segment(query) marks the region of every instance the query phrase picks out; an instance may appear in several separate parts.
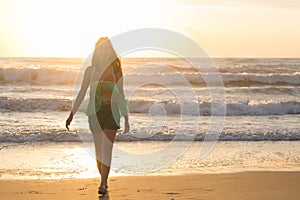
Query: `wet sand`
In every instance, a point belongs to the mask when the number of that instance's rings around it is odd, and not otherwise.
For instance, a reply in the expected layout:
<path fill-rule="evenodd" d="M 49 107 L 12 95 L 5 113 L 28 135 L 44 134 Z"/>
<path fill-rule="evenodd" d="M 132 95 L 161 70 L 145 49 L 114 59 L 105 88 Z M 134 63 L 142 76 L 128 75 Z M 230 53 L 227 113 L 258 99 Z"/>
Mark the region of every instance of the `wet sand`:
<path fill-rule="evenodd" d="M 248 199 L 265 200 L 270 199 L 274 200 L 289 199 L 289 200 L 298 199 L 300 195 L 300 172 L 243 172 L 241 173 L 215 174 L 198 174 L 165 176 L 149 176 L 111 177 L 109 180 L 109 193 L 103 197 L 99 197 L 96 191 L 99 183 L 99 179 L 73 179 L 51 180 L 0 180 L 0 199 L 21 199 L 25 200 L 30 199 L 34 200 L 37 199 L 41 200 L 64 199 L 80 200 L 87 199 L 109 199 L 113 200 L 120 199 L 167 199 L 171 200 L 186 199 L 202 199 L 241 200 Z"/>

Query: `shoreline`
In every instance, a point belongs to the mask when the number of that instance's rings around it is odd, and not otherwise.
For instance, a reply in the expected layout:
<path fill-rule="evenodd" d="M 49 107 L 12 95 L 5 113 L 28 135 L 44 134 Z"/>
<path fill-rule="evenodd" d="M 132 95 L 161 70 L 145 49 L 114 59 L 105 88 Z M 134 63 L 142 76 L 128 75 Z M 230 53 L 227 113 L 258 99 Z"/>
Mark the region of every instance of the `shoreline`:
<path fill-rule="evenodd" d="M 109 194 L 103 197 L 98 198 L 97 189 L 99 182 L 99 178 L 84 178 L 52 180 L 0 180 L 0 199 L 71 199 L 73 200 L 86 199 L 173 199 L 232 199 L 270 199 L 274 200 L 287 199 L 297 199 L 300 195 L 300 172 L 270 172 L 258 171 L 256 172 L 246 172 L 214 174 L 194 174 L 167 176 L 160 175 L 158 176 L 121 176 L 109 178 Z"/>
<path fill-rule="evenodd" d="M 164 173 L 166 172 L 149 173 L 141 174 L 143 173 L 131 174 L 112 174 L 110 173 L 109 177 L 112 179 L 119 178 L 124 179 L 122 178 L 135 177 L 165 177 L 198 176 L 207 176 L 224 175 L 237 174 L 241 174 L 268 173 L 293 173 L 297 174 L 298 172 L 300 175 L 300 170 L 275 170 L 269 169 L 271 170 L 253 169 L 250 169 L 246 170 L 232 170 L 216 172 L 215 171 L 205 172 L 176 172 Z M 54 177 L 56 178 L 42 177 L 35 178 L 29 177 L 13 177 L 15 178 L 8 177 L 0 178 L 0 182 L 3 181 L 54 181 L 52 182 L 58 181 L 62 181 L 83 180 L 91 180 L 95 179 L 100 180 L 100 176 L 97 171 L 96 176 L 92 177 L 88 176 L 89 177 L 80 177 L 76 176 L 72 177 Z M 299 188 L 300 186 L 300 178 L 299 180 Z"/>
<path fill-rule="evenodd" d="M 266 172 L 299 172 L 300 146 L 298 141 L 294 142 L 221 142 L 217 142 L 210 154 L 203 158 L 199 158 L 199 152 L 201 148 L 202 142 L 195 142 L 181 155 L 174 162 L 166 163 L 162 163 L 160 159 L 156 159 L 151 155 L 165 149 L 167 142 L 136 142 L 132 143 L 124 142 L 117 142 L 114 149 L 111 172 L 111 177 L 126 176 L 144 176 L 145 174 L 151 176 L 178 175 L 193 174 L 207 174 L 251 172 L 263 171 Z M 94 150 L 86 148 L 82 143 L 33 143 L 27 144 L 9 146 L 1 150 L 0 165 L 0 180 L 9 179 L 17 180 L 28 179 L 32 179 L 36 180 L 41 179 L 56 180 L 74 178 L 93 178 L 99 176 L 94 157 L 93 156 Z M 144 153 L 143 160 L 137 160 L 136 154 Z M 174 144 L 180 148 L 180 143 Z M 171 150 L 166 152 L 172 152 Z"/>

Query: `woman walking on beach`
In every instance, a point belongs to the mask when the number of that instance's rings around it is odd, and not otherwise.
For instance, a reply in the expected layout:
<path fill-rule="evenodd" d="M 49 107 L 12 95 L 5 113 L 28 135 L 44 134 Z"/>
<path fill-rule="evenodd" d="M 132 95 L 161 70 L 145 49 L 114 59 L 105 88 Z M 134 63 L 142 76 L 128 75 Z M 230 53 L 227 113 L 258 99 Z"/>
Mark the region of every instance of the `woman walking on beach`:
<path fill-rule="evenodd" d="M 125 119 L 125 125 L 124 132 L 129 132 L 128 111 L 128 105 L 125 99 L 123 89 L 123 77 L 120 60 L 117 55 L 109 39 L 105 37 L 98 40 L 96 44 L 92 59 L 92 65 L 88 67 L 85 71 L 81 87 L 69 116 L 66 122 L 66 127 L 68 130 L 73 117 L 83 100 L 87 90 L 90 86 L 90 100 L 85 113 L 88 114 L 89 126 L 93 136 L 98 169 L 101 176 L 101 182 L 97 193 L 104 195 L 107 191 L 107 182 L 110 169 L 113 145 L 117 131 L 120 127 L 120 119 L 123 115 Z"/>

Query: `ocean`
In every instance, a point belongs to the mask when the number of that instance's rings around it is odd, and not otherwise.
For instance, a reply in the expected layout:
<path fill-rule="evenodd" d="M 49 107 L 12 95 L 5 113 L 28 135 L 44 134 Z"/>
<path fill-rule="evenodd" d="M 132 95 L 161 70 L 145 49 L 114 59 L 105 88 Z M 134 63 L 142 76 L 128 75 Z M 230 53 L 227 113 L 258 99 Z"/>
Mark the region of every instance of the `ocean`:
<path fill-rule="evenodd" d="M 218 100 L 212 100 L 211 92 L 214 86 L 208 85 L 203 77 L 203 72 L 183 59 L 177 58 L 123 58 L 122 62 L 125 95 L 129 102 L 129 108 L 131 131 L 125 135 L 121 129 L 117 136 L 115 145 L 127 153 L 134 149 L 133 154 L 145 154 L 160 149 L 164 149 L 177 138 L 175 144 L 180 146 L 187 136 L 192 136 L 192 141 L 183 154 L 178 155 L 178 160 L 158 169 L 150 173 L 162 173 L 211 172 L 215 173 L 250 170 L 300 170 L 300 126 L 300 59 L 288 58 L 213 58 L 218 74 L 222 77 L 225 102 L 221 102 L 226 108 L 226 113 L 213 112 L 212 107 L 218 110 Z M 84 113 L 89 98 L 85 99 L 71 126 L 71 131 L 66 130 L 65 121 L 71 108 L 73 99 L 77 92 L 83 70 L 86 65 L 85 59 L 77 58 L 0 58 L 0 154 L 0 178 L 53 178 L 87 177 L 96 175 L 96 167 L 92 157 L 87 162 L 89 151 L 85 151 L 87 143 L 93 142 L 88 127 L 87 118 Z M 208 131 L 213 117 L 220 120 L 222 128 L 217 137 L 218 142 L 207 157 L 203 159 L 193 153 L 198 152 L 205 140 L 205 136 L 212 134 Z M 134 163 L 135 167 L 117 163 L 123 153 L 115 152 L 113 160 L 113 175 L 132 174 L 148 171 L 140 165 L 157 165 L 157 161 L 149 159 L 149 163 Z M 81 158 L 86 162 L 78 162 Z"/>

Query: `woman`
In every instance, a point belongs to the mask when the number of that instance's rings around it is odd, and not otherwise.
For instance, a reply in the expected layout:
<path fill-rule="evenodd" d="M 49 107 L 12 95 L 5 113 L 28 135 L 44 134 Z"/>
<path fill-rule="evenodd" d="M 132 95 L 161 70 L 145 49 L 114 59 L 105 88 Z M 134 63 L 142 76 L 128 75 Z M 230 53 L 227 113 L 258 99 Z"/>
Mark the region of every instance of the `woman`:
<path fill-rule="evenodd" d="M 109 39 L 105 37 L 98 40 L 96 44 L 92 59 L 92 65 L 88 67 L 85 71 L 82 83 L 81 88 L 75 100 L 73 107 L 67 120 L 66 121 L 66 127 L 69 131 L 69 126 L 85 95 L 88 87 L 90 87 L 90 99 L 89 104 L 86 110 L 86 114 L 88 115 L 90 129 L 93 134 L 97 164 L 98 169 L 101 176 L 101 182 L 97 193 L 104 195 L 107 191 L 108 186 L 107 185 L 108 176 L 110 169 L 113 145 L 117 131 L 120 127 L 120 119 L 123 115 L 125 119 L 125 125 L 124 132 L 129 132 L 128 111 L 128 104 L 124 97 L 123 87 L 122 72 L 120 61 Z"/>

